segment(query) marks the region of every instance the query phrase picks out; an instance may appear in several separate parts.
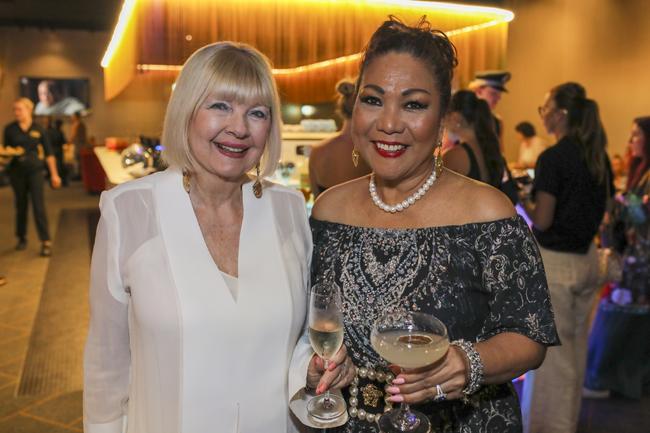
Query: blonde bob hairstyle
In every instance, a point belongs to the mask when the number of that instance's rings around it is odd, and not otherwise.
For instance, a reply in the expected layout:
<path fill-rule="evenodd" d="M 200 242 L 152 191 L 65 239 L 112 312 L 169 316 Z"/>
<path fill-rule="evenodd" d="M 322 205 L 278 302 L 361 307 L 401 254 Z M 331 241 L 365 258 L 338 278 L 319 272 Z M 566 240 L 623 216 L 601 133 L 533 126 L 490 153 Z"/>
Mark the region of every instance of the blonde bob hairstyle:
<path fill-rule="evenodd" d="M 229 101 L 263 104 L 269 107 L 271 115 L 271 125 L 265 148 L 260 161 L 260 176 L 268 176 L 274 173 L 281 153 L 281 123 L 279 97 L 268 59 L 253 47 L 245 44 L 233 42 L 219 42 L 202 47 L 193 53 L 183 66 L 168 104 L 162 133 L 163 159 L 172 167 L 193 172 L 198 164 L 189 148 L 189 128 L 199 108 L 211 93 Z"/>
<path fill-rule="evenodd" d="M 29 99 L 25 97 L 23 97 L 16 99 L 14 102 L 15 104 L 18 103 L 22 104 L 31 112 L 29 113 L 33 112 L 34 108 L 34 103 Z"/>

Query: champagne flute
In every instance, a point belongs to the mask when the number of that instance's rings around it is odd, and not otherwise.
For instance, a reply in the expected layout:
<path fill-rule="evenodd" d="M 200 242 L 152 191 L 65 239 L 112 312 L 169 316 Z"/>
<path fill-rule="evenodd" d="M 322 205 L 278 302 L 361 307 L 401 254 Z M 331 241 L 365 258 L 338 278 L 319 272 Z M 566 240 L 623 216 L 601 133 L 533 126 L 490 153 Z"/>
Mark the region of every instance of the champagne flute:
<path fill-rule="evenodd" d="M 437 318 L 429 314 L 404 311 L 399 311 L 382 315 L 376 320 L 371 333 L 371 344 L 375 351 L 383 358 L 401 368 L 415 369 L 433 364 L 445 355 L 449 346 L 449 341 L 445 325 Z M 408 404 L 402 402 L 398 410 L 392 410 L 382 415 L 378 422 L 381 431 L 385 433 L 407 432 L 412 433 L 425 433 L 430 432 L 430 423 L 427 417 L 419 412 L 410 410 Z"/>
<path fill-rule="evenodd" d="M 341 309 L 341 297 L 340 290 L 335 283 L 321 283 L 313 286 L 310 294 L 309 311 L 309 337 L 312 348 L 324 361 L 325 370 L 327 370 L 331 357 L 336 354 L 343 344 L 343 319 Z M 307 408 L 310 415 L 319 420 L 328 421 L 335 419 L 342 415 L 346 409 L 346 404 L 342 397 L 338 395 L 330 394 L 329 389 L 322 395 L 314 397 L 309 401 Z"/>

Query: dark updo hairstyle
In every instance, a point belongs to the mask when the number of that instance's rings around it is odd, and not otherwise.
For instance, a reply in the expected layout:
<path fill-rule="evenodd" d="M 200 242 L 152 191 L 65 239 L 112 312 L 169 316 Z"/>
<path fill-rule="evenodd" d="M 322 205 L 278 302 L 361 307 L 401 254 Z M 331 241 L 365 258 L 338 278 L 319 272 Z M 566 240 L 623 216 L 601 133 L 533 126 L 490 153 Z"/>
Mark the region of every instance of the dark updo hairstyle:
<path fill-rule="evenodd" d="M 516 131 L 520 133 L 523 137 L 528 138 L 534 137 L 536 135 L 536 131 L 534 127 L 530 122 L 524 121 L 519 123 L 518 123 L 515 128 Z"/>
<path fill-rule="evenodd" d="M 483 156 L 488 173 L 488 183 L 493 186 L 497 187 L 501 184 L 504 168 L 504 161 L 499 149 L 499 140 L 496 134 L 494 126 L 494 122 L 490 108 L 486 101 L 477 97 L 473 91 L 465 90 L 460 90 L 453 94 L 449 108 L 450 113 L 459 113 L 473 129 Z"/>
<path fill-rule="evenodd" d="M 566 111 L 567 115 L 568 131 L 567 135 L 579 143 L 582 150 L 582 155 L 594 179 L 600 184 L 607 181 L 608 176 L 606 150 L 607 140 L 606 134 L 600 118 L 598 105 L 595 101 L 586 97 L 586 92 L 583 86 L 574 82 L 567 82 L 551 89 L 551 97 L 555 102 L 557 108 Z"/>
<path fill-rule="evenodd" d="M 642 117 L 634 118 L 634 122 L 643 133 L 644 137 L 644 143 L 643 156 L 633 158 L 630 162 L 628 181 L 626 191 L 637 187 L 641 179 L 647 170 L 650 169 L 650 116 L 646 116 Z"/>
<path fill-rule="evenodd" d="M 453 76 L 453 69 L 457 66 L 456 48 L 442 31 L 432 29 L 430 23 L 426 20 L 426 16 L 421 17 L 418 23 L 412 27 L 406 25 L 394 16 L 389 16 L 389 20 L 385 21 L 373 34 L 364 52 L 356 87 L 357 92 L 365 70 L 372 61 L 381 56 L 390 53 L 406 53 L 423 62 L 427 65 L 434 78 L 440 94 L 440 106 L 441 114 L 445 114 L 451 95 L 451 84 Z"/>
<path fill-rule="evenodd" d="M 355 101 L 355 85 L 353 81 L 348 79 L 343 79 L 338 82 L 336 86 L 336 90 L 338 94 L 337 107 L 337 113 L 345 119 L 351 119 Z"/>

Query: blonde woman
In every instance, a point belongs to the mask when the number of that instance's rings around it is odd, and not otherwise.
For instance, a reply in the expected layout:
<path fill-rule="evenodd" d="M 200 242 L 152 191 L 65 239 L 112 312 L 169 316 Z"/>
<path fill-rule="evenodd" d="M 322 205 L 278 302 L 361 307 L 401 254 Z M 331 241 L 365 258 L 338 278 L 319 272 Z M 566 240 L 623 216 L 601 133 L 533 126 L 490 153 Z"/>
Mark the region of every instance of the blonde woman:
<path fill-rule="evenodd" d="M 277 91 L 266 58 L 248 45 L 225 42 L 204 46 L 190 57 L 180 74 L 167 109 L 162 140 L 169 169 L 104 192 L 101 201 L 102 214 L 93 255 L 90 292 L 91 322 L 85 357 L 84 431 L 88 433 L 126 431 L 131 433 L 284 432 L 294 429 L 287 411 L 289 398 L 305 383 L 308 359 L 288 377 L 289 363 L 305 319 L 311 238 L 302 194 L 262 180 L 273 171 L 280 154 L 280 114 Z"/>
<path fill-rule="evenodd" d="M 44 181 L 44 164 L 42 160 L 43 154 L 49 170 L 51 186 L 58 189 L 61 184 L 49 138 L 44 128 L 33 121 L 34 104 L 28 98 L 18 98 L 13 105 L 15 120 L 4 128 L 4 146 L 12 151 L 13 156 L 8 168 L 9 175 L 15 199 L 16 223 L 16 235 L 18 239 L 15 250 L 24 250 L 27 246 L 26 234 L 27 230 L 28 201 L 31 195 L 34 217 L 39 238 L 42 244 L 40 252 L 41 256 L 47 257 L 51 255 L 51 243 L 45 205 L 43 185 Z"/>

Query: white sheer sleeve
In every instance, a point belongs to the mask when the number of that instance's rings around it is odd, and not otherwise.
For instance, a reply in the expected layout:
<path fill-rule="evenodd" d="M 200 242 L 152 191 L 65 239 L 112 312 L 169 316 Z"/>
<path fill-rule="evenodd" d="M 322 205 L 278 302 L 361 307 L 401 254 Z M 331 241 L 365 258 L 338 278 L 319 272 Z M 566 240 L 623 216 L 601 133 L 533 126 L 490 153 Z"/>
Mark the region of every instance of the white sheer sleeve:
<path fill-rule="evenodd" d="M 130 373 L 130 352 L 128 318 L 128 294 L 123 286 L 120 270 L 119 252 L 121 235 L 112 194 L 104 193 L 100 202 L 101 216 L 98 227 L 92 259 L 90 289 L 90 327 L 85 349 L 84 368 L 84 432 L 89 433 L 122 433 L 126 424 L 126 419 Z"/>
<path fill-rule="evenodd" d="M 297 343 L 293 353 L 289 371 L 289 395 L 290 399 L 293 399 L 299 391 L 300 391 L 305 387 L 308 367 L 314 352 L 309 341 L 307 328 L 306 327 Z"/>

